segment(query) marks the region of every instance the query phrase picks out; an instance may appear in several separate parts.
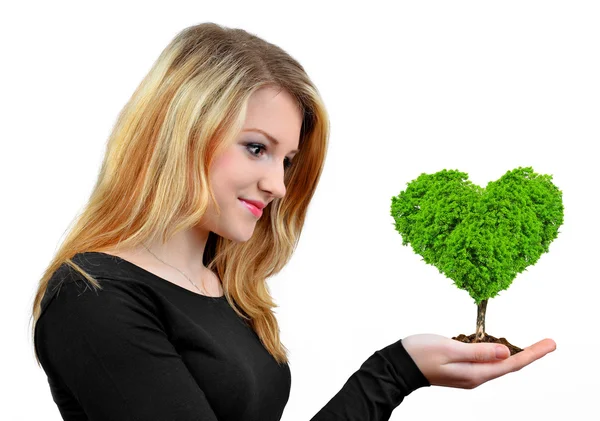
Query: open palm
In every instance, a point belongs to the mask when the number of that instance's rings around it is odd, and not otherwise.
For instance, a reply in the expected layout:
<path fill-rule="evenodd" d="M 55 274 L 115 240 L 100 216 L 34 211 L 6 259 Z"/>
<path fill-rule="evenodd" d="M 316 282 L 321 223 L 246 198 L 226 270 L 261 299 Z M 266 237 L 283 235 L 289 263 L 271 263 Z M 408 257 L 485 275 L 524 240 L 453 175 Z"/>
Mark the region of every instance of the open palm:
<path fill-rule="evenodd" d="M 402 339 L 403 346 L 424 375 L 432 385 L 469 389 L 472 389 L 488 381 L 512 372 L 517 371 L 556 349 L 556 343 L 551 339 L 544 339 L 511 356 L 508 348 L 502 344 L 482 343 L 465 343 L 436 334 L 416 334 Z M 500 357 L 496 353 L 496 349 L 500 349 Z"/>

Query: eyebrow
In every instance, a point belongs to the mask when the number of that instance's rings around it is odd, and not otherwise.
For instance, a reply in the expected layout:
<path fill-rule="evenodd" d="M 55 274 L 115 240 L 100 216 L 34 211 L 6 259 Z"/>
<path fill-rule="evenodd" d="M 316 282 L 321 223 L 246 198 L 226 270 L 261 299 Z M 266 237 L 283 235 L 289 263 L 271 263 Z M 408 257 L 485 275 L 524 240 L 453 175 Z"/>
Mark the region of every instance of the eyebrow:
<path fill-rule="evenodd" d="M 279 145 L 280 143 L 276 138 L 272 136 L 268 133 L 260 129 L 256 128 L 249 128 L 242 131 L 252 131 L 257 132 L 262 134 L 276 145 Z M 296 153 L 300 150 L 296 149 L 291 151 L 289 152 L 291 153 Z"/>

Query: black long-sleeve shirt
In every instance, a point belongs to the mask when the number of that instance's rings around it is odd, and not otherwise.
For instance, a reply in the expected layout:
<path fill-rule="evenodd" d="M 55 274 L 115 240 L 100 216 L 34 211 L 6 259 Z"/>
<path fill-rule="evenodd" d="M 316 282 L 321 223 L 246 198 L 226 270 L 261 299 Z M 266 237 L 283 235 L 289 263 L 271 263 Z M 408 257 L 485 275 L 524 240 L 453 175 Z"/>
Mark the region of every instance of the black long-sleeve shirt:
<path fill-rule="evenodd" d="M 176 285 L 126 260 L 105 253 L 86 252 L 77 254 L 73 260 L 101 283 L 104 289 L 94 291 L 80 274 L 64 264 L 54 273 L 42 301 L 42 312 L 35 329 L 34 342 L 41 364 L 47 376 L 52 396 L 64 420 L 118 421 L 271 421 L 280 420 L 291 389 L 291 374 L 288 364 L 279 365 L 263 346 L 255 332 L 233 310 L 225 298 L 204 296 Z M 311 420 L 317 421 L 332 420 L 388 420 L 392 412 L 412 390 L 431 385 L 403 347 L 401 340 L 374 353 L 348 380 L 341 389 Z"/>

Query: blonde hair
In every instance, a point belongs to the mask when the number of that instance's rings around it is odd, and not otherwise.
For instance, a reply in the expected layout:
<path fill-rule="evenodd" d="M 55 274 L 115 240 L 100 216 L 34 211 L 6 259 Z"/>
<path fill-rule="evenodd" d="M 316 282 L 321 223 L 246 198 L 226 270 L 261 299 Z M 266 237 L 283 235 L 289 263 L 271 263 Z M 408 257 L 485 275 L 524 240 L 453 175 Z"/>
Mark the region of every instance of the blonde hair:
<path fill-rule="evenodd" d="M 218 275 L 222 282 L 226 299 L 239 316 L 246 320 L 278 363 L 288 363 L 287 350 L 280 341 L 279 326 L 272 310 L 276 306 L 267 287 L 266 278 L 277 274 L 290 259 L 300 237 L 309 204 L 318 184 L 324 163 L 329 138 L 329 121 L 322 99 L 301 65 L 281 48 L 245 31 L 208 22 L 186 28 L 180 32 L 163 51 L 121 112 L 108 140 L 106 152 L 98 178 L 88 202 L 78 217 L 43 274 L 34 299 L 32 337 L 35 342 L 35 328 L 41 312 L 41 302 L 53 274 L 64 263 L 76 270 L 96 288 L 103 288 L 96 280 L 70 259 L 80 252 L 128 249 L 155 240 L 167 241 L 174 233 L 197 226 L 211 200 L 216 204 L 208 179 L 209 169 L 216 156 L 236 138 L 243 128 L 249 97 L 260 88 L 272 86 L 285 90 L 295 99 L 303 115 L 298 152 L 293 165 L 285 171 L 286 195 L 271 202 L 257 222 L 253 235 L 248 241 L 239 243 L 210 233 L 203 257 L 204 264 Z"/>

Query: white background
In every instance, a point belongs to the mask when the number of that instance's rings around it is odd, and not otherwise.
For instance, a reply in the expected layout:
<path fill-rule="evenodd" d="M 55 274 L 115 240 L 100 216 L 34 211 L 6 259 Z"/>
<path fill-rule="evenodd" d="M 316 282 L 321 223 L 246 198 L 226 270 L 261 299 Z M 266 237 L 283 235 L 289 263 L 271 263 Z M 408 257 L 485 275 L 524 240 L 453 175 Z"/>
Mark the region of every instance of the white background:
<path fill-rule="evenodd" d="M 414 333 L 434 333 L 450 337 L 474 332 L 477 309 L 470 296 L 403 245 L 390 216 L 391 198 L 422 172 L 432 173 L 445 168 L 468 172 L 472 181 L 483 186 L 517 166 L 532 166 L 537 173 L 551 174 L 564 195 L 565 221 L 549 252 L 488 304 L 486 331 L 523 348 L 547 337 L 558 343 L 556 351 L 525 368 L 471 390 L 432 387 L 415 390 L 392 414 L 391 420 L 426 419 L 595 419 L 599 371 L 598 301 L 598 143 L 600 131 L 600 13 L 597 1 L 503 1 L 369 2 L 252 2 L 180 1 L 26 2 L 4 6 L 0 19 L 1 67 L 1 217 L 3 224 L 1 317 L 2 327 L 0 420 L 61 420 L 51 396 L 44 371 L 35 364 L 28 317 L 38 280 L 72 221 L 86 201 L 99 171 L 106 141 L 119 112 L 162 50 L 181 29 L 207 20 L 244 29 L 278 45 L 300 61 L 321 92 L 332 119 L 331 143 L 324 173 L 311 206 L 298 250 L 284 271 L 268 282 L 277 302 L 283 342 L 291 350 L 292 390 L 283 421 L 307 420 L 318 411 L 373 352 Z"/>

